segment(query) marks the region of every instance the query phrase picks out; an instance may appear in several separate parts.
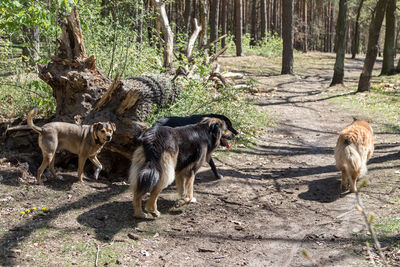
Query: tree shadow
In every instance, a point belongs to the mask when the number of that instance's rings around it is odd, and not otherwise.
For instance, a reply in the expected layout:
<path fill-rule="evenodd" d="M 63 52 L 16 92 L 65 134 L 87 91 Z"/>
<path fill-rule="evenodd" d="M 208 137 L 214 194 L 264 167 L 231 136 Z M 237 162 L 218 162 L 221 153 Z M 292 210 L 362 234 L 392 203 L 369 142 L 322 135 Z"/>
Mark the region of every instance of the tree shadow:
<path fill-rule="evenodd" d="M 113 202 L 104 204 L 88 211 L 78 216 L 77 220 L 80 224 L 94 229 L 95 233 L 95 238 L 100 241 L 109 241 L 124 228 L 134 228 L 140 221 L 153 221 L 153 218 L 139 219 L 133 217 L 134 211 L 131 201 L 113 201 Z M 170 200 L 160 197 L 157 203 L 158 208 L 161 213 L 161 216 L 166 213 L 174 215 L 182 214 L 182 211 L 173 209 L 175 201 Z"/>
<path fill-rule="evenodd" d="M 50 210 L 51 211 L 44 215 L 41 213 L 33 216 L 28 219 L 24 220 L 24 222 L 14 227 L 0 237 L 0 265 L 8 266 L 12 266 L 16 265 L 15 259 L 17 258 L 16 252 L 14 250 L 25 240 L 20 236 L 27 237 L 41 229 L 51 228 L 53 227 L 49 224 L 61 215 L 73 210 L 77 210 L 90 207 L 98 203 L 105 202 L 127 190 L 129 186 L 114 185 L 112 184 L 105 190 L 86 195 L 76 201 L 68 203 Z M 130 213 L 126 213 L 125 210 L 119 210 L 122 214 L 126 214 L 127 223 L 130 223 L 131 228 L 137 222 L 130 217 Z M 127 206 L 123 206 L 124 208 L 128 208 Z"/>

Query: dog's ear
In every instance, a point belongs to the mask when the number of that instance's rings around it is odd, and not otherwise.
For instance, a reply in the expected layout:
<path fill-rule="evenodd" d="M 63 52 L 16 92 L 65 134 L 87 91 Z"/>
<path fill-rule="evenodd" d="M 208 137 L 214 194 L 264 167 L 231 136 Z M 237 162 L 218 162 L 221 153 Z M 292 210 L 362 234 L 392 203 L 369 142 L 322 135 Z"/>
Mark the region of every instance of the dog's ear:
<path fill-rule="evenodd" d="M 93 124 L 92 123 L 91 129 L 92 127 L 93 132 L 96 132 L 102 129 L 103 128 L 103 124 L 101 122 L 97 122 Z"/>
<path fill-rule="evenodd" d="M 111 123 L 112 130 L 115 132 L 116 131 L 116 127 L 115 123 Z"/>
<path fill-rule="evenodd" d="M 211 132 L 213 136 L 218 137 L 218 136 L 221 132 L 221 124 L 218 122 L 213 122 L 212 124 L 211 122 L 210 128 L 210 132 Z"/>

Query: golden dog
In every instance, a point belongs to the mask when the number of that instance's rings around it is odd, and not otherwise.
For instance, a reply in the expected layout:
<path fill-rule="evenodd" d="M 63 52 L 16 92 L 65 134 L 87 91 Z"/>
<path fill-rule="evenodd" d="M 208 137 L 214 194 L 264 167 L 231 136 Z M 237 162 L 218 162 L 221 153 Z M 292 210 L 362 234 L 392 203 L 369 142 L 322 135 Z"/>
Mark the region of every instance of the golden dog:
<path fill-rule="evenodd" d="M 39 145 L 42 151 L 43 157 L 42 163 L 37 172 L 37 183 L 41 184 L 41 177 L 46 167 L 49 166 L 49 169 L 55 179 L 57 176 L 54 167 L 55 154 L 57 150 L 64 149 L 70 152 L 78 155 L 78 178 L 81 183 L 83 180 L 83 170 L 85 162 L 88 158 L 96 167 L 95 176 L 96 180 L 99 174 L 102 169 L 102 165 L 97 158 L 97 155 L 101 150 L 105 143 L 111 141 L 113 133 L 116 129 L 115 123 L 105 122 L 99 122 L 92 125 L 79 125 L 62 122 L 54 122 L 48 123 L 40 127 L 34 125 L 32 119 L 37 109 L 33 109 L 28 113 L 27 120 L 28 125 L 36 132 L 39 133 Z"/>
<path fill-rule="evenodd" d="M 336 166 L 341 172 L 342 177 L 341 186 L 342 191 L 345 191 L 350 184 L 350 191 L 356 193 L 357 189 L 356 183 L 358 179 L 367 173 L 367 162 L 371 157 L 374 150 L 374 138 L 373 131 L 368 121 L 362 120 L 355 120 L 352 124 L 343 129 L 340 133 L 334 152 L 336 162 Z"/>

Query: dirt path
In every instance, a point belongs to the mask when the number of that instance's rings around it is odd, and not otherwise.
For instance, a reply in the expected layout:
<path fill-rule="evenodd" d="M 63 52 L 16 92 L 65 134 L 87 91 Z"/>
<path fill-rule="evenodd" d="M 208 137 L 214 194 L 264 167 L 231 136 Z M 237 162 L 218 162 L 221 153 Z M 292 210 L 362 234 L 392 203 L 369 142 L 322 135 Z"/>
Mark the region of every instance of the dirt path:
<path fill-rule="evenodd" d="M 312 266 L 314 261 L 326 266 L 361 266 L 366 264 L 362 240 L 355 237 L 365 229 L 360 215 L 354 208 L 354 195 L 339 195 L 339 173 L 334 166 L 333 150 L 339 130 L 351 122 L 353 114 L 334 105 L 328 100 L 336 95 L 325 93 L 332 74 L 331 65 L 309 68 L 299 76 L 267 76 L 260 66 L 250 65 L 265 59 L 250 57 L 239 58 L 224 58 L 223 63 L 227 69 L 236 70 L 238 65 L 245 66 L 248 75 L 259 81 L 259 89 L 277 88 L 273 94 L 261 93 L 254 95 L 261 112 L 270 112 L 278 122 L 251 148 L 233 149 L 228 153 L 219 153 L 217 164 L 224 176 L 223 180 L 215 181 L 207 167 L 196 176 L 195 195 L 198 202 L 178 210 L 172 208 L 175 199 L 175 188 L 171 187 L 163 192 L 159 205 L 162 215 L 160 219 L 147 221 L 133 219 L 130 193 L 127 185 L 90 182 L 83 186 L 74 183 L 74 177 L 67 178 L 64 184 L 50 184 L 44 187 L 26 186 L 22 182 L 6 183 L 8 177 L 19 175 L 18 170 L 0 169 L 0 174 L 4 177 L 1 198 L 10 197 L 10 201 L 1 212 L 0 263 L 6 265 L 56 264 L 81 266 L 94 263 L 97 252 L 96 243 L 101 245 L 99 249 L 99 259 L 102 264 L 114 264 L 148 266 Z M 372 209 L 381 209 L 385 199 L 378 194 L 374 194 L 373 186 L 378 183 L 378 176 L 390 176 L 393 167 L 399 166 L 398 155 L 391 144 L 396 136 L 378 132 L 376 156 L 371 160 L 370 174 L 372 182 L 365 193 L 367 203 L 372 198 L 380 199 Z M 46 205 L 51 209 L 51 213 L 15 219 L 18 210 L 33 205 Z M 353 80 L 360 73 L 362 61 L 351 61 L 347 66 L 352 70 L 345 75 Z M 303 249 L 312 257 L 312 261 L 307 260 L 302 254 Z M 133 232 L 135 241 L 126 237 Z"/>

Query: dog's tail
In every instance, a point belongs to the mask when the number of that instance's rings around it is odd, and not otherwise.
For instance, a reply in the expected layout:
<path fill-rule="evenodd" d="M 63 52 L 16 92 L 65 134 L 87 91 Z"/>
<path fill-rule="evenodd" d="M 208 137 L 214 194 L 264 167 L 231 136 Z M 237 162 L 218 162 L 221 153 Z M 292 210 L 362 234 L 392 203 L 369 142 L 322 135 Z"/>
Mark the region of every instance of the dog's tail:
<path fill-rule="evenodd" d="M 28 114 L 27 117 L 27 123 L 33 130 L 39 134 L 41 134 L 43 130 L 42 128 L 35 125 L 34 125 L 33 121 L 33 117 L 37 110 L 37 108 L 32 109 Z"/>
<path fill-rule="evenodd" d="M 346 139 L 345 144 L 346 145 L 344 149 L 345 155 L 350 165 L 351 169 L 357 173 L 358 173 L 358 177 L 362 176 L 367 174 L 368 170 L 366 164 L 367 160 L 361 157 L 364 157 L 361 155 L 367 154 L 363 152 L 365 151 L 359 151 L 359 149 L 364 149 L 361 147 L 357 147 L 355 144 L 351 143 L 347 140 Z"/>
<path fill-rule="evenodd" d="M 142 145 L 134 152 L 131 165 L 129 176 L 129 180 L 132 187 L 135 193 L 142 195 L 149 192 L 153 189 L 160 179 L 160 169 L 161 169 L 159 160 L 155 159 L 150 160 L 146 160 L 146 158 Z"/>

